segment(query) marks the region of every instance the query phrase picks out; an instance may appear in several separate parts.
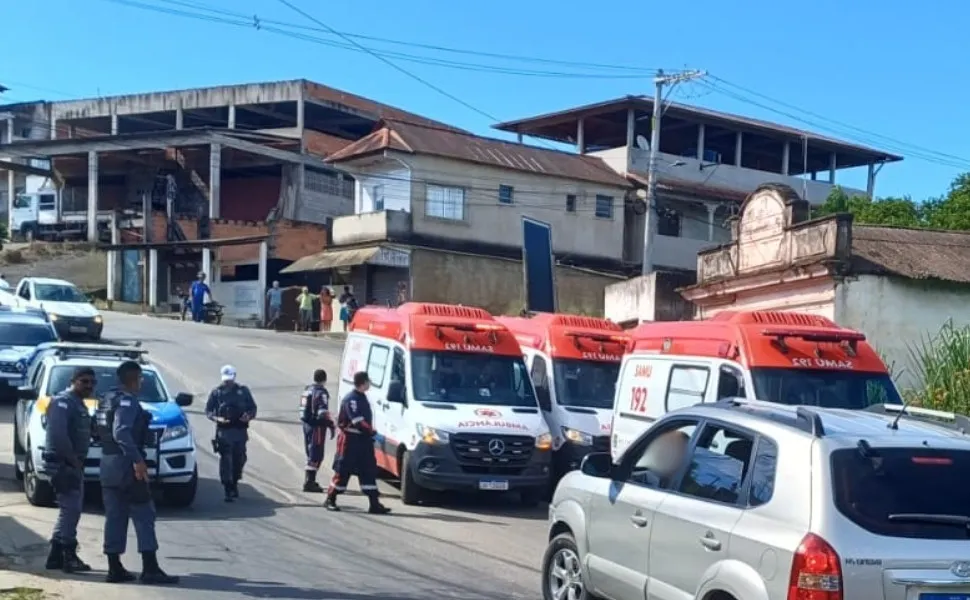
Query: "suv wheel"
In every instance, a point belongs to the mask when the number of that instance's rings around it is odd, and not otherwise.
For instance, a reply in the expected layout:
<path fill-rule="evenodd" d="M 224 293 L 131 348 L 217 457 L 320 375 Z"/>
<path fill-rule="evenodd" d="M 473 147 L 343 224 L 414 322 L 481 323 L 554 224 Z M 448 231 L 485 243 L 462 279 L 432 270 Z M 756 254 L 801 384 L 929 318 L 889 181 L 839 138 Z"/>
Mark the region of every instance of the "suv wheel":
<path fill-rule="evenodd" d="M 561 598 L 568 598 L 578 600 L 595 600 L 594 596 L 587 591 L 583 577 L 579 552 L 572 534 L 564 533 L 553 538 L 548 547 L 543 558 L 542 574 L 543 578 L 542 591 L 544 600 L 557 600 Z"/>
<path fill-rule="evenodd" d="M 32 460 L 32 453 L 29 449 L 25 457 L 24 480 L 24 487 L 25 495 L 29 503 L 34 506 L 49 507 L 55 505 L 55 497 L 53 489 L 50 482 L 39 479 L 36 473 Z"/>

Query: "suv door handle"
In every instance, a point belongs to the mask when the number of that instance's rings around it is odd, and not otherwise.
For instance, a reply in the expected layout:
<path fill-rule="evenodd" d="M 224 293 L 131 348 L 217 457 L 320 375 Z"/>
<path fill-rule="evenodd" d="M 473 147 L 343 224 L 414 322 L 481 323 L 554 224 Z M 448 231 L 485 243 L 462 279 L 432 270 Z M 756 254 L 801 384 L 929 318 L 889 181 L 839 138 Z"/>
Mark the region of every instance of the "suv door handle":
<path fill-rule="evenodd" d="M 714 537 L 713 532 L 707 532 L 705 536 L 699 538 L 700 543 L 708 550 L 713 551 L 720 551 L 722 546 L 720 541 Z"/>
<path fill-rule="evenodd" d="M 644 517 L 639 511 L 630 517 L 631 522 L 637 527 L 640 528 L 645 527 L 648 523 L 648 518 Z"/>

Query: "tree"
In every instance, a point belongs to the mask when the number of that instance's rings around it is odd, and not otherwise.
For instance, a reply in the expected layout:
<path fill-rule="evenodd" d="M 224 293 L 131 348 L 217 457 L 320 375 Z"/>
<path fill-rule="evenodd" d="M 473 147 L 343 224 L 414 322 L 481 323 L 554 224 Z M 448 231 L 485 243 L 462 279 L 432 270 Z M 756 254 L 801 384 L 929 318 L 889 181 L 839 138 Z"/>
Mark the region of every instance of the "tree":
<path fill-rule="evenodd" d="M 970 172 L 955 178 L 946 194 L 938 198 L 931 198 L 919 203 L 908 197 L 889 197 L 873 199 L 865 196 L 850 196 L 840 187 L 836 186 L 823 204 L 813 210 L 814 218 L 842 212 L 853 213 L 855 223 L 886 226 L 970 231 Z"/>

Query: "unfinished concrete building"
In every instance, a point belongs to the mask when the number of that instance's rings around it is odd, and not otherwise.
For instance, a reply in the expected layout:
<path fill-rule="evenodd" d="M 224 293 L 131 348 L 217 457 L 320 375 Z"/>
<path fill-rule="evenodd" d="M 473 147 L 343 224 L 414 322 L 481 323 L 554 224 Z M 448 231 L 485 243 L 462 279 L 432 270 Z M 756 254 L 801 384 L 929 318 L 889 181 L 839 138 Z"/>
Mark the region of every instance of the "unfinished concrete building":
<path fill-rule="evenodd" d="M 445 125 L 380 103 L 305 80 L 295 80 L 56 102 L 39 102 L 0 106 L 1 169 L 8 170 L 5 194 L 9 211 L 30 177 L 49 177 L 58 190 L 58 211 L 83 211 L 86 215 L 86 237 L 92 241 L 111 237 L 114 271 L 108 291 L 109 298 L 155 305 L 169 302 L 176 287 L 185 286 L 202 269 L 215 284 L 242 280 L 253 289 L 244 294 L 226 289 L 221 302 L 244 296 L 243 306 L 228 307 L 237 312 L 261 312 L 262 296 L 254 291 L 289 262 L 325 248 L 331 219 L 354 212 L 354 181 L 324 160 L 327 156 L 371 132 L 380 119 L 393 118 L 451 128 Z M 106 233 L 102 218 L 104 211 L 138 218 L 110 219 L 116 226 Z M 260 260 L 259 239 L 267 240 L 266 260 Z M 251 245 L 239 245 L 243 239 L 255 240 Z"/>

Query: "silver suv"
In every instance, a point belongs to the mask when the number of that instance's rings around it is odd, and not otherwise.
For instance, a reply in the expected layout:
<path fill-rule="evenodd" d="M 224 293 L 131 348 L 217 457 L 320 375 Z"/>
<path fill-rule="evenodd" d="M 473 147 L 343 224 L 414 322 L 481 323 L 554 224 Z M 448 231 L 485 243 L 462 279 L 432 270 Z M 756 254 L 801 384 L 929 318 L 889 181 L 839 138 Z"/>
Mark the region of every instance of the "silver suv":
<path fill-rule="evenodd" d="M 788 406 L 755 401 L 732 400 L 680 409 L 657 421 L 613 464 L 608 453 L 591 454 L 559 483 L 549 508 L 549 544 L 543 560 L 543 596 L 546 600 L 641 599 L 672 600 L 970 600 L 970 436 L 970 420 L 960 415 L 881 404 L 863 411 Z"/>

